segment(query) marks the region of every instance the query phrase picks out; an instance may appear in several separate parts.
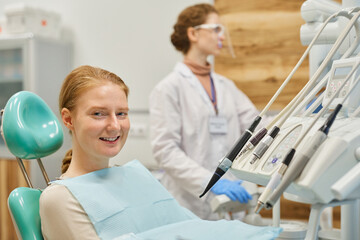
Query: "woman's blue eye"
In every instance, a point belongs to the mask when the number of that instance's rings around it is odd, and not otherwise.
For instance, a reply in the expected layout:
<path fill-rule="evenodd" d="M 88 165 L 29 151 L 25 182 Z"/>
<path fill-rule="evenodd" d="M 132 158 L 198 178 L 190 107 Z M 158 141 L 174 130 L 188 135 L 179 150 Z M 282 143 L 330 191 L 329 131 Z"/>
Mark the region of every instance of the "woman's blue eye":
<path fill-rule="evenodd" d="M 92 115 L 98 116 L 102 116 L 103 114 L 100 112 L 96 112 Z"/>
<path fill-rule="evenodd" d="M 128 114 L 125 112 L 120 112 L 116 115 L 121 116 L 126 116 Z"/>

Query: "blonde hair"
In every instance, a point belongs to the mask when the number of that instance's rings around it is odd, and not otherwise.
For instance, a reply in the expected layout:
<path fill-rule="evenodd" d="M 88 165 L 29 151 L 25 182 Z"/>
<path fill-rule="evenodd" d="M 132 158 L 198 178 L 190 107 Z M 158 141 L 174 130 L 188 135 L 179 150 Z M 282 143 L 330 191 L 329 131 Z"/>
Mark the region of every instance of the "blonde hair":
<path fill-rule="evenodd" d="M 123 90 L 127 98 L 129 93 L 129 89 L 121 78 L 115 74 L 106 70 L 99 68 L 85 65 L 77 68 L 72 71 L 65 79 L 62 85 L 61 90 L 59 96 L 59 109 L 61 114 L 62 109 L 66 108 L 70 111 L 74 110 L 77 102 L 82 93 L 91 88 L 97 86 L 101 85 L 105 81 L 110 81 L 120 86 Z M 62 173 L 66 172 L 70 164 L 72 156 L 72 148 L 66 154 L 63 160 L 62 165 Z"/>

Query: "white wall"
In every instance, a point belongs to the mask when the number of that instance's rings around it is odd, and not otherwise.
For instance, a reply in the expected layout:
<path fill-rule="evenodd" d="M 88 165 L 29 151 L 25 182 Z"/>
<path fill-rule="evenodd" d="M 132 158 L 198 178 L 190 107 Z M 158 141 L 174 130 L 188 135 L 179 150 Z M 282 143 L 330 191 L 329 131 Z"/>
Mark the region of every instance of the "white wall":
<path fill-rule="evenodd" d="M 122 163 L 137 158 L 150 168 L 155 167 L 156 165 L 151 154 L 150 144 L 148 138 L 148 96 L 155 84 L 171 71 L 176 61 L 181 60 L 181 54 L 175 51 L 169 40 L 172 28 L 180 11 L 187 6 L 200 2 L 214 3 L 210 0 L 201 1 L 195 0 L 135 0 L 131 1 L 117 0 L 28 0 L 24 1 L 10 0 L 0 0 L 0 16 L 4 14 L 4 7 L 9 4 L 24 2 L 29 5 L 55 11 L 61 15 L 64 32 L 63 36 L 71 36 L 74 48 L 74 67 L 85 64 L 101 67 L 118 74 L 130 87 L 129 105 L 131 110 L 130 115 L 131 123 L 135 130 L 138 126 L 145 127 L 145 136 L 141 137 L 130 136 L 123 151 L 111 163 Z"/>

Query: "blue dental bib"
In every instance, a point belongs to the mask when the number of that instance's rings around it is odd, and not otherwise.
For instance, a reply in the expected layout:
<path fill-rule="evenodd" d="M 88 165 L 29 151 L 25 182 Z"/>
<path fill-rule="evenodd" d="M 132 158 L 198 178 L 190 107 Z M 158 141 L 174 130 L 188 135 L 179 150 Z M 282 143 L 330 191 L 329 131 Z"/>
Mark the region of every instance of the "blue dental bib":
<path fill-rule="evenodd" d="M 54 181 L 54 183 L 65 185 L 78 201 L 88 215 L 98 235 L 101 239 L 132 240 L 178 240 L 182 239 L 191 240 L 262 240 L 275 239 L 281 232 L 282 228 L 252 226 L 238 221 L 208 221 L 202 220 L 185 208 L 181 207 L 177 202 L 150 172 L 138 161 L 134 160 L 120 167 L 107 168 L 77 177 L 63 180 Z"/>
<path fill-rule="evenodd" d="M 138 161 L 134 160 L 120 167 L 107 168 L 77 177 L 63 180 L 54 181 L 54 183 L 65 185 L 78 201 L 88 215 L 95 228 L 97 233 L 101 239 L 112 239 L 118 236 L 130 233 L 139 233 L 165 225 L 187 220 L 199 218 L 188 210 L 180 206 L 176 201 L 151 173 Z"/>

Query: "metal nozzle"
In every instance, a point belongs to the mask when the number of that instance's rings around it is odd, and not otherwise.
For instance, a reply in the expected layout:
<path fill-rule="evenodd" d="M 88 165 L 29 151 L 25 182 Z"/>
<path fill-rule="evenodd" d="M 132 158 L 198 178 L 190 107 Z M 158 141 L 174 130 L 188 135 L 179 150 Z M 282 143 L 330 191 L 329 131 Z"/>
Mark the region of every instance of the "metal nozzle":
<path fill-rule="evenodd" d="M 323 132 L 327 135 L 333 123 L 334 122 L 337 115 L 341 109 L 342 108 L 342 104 L 338 104 L 335 109 L 327 119 L 323 126 L 319 129 L 319 130 Z"/>
<path fill-rule="evenodd" d="M 243 147 L 243 148 L 240 152 L 238 156 L 240 157 L 241 155 L 245 153 L 249 150 L 252 149 L 250 148 L 254 146 L 249 142 Z"/>
<path fill-rule="evenodd" d="M 221 169 L 218 167 L 210 180 L 204 191 L 199 197 L 200 198 L 204 196 L 222 176 L 225 172 Z"/>
<path fill-rule="evenodd" d="M 250 163 L 250 164 L 254 164 L 257 160 L 259 158 L 255 155 L 253 155 L 251 160 Z"/>
<path fill-rule="evenodd" d="M 264 203 L 263 203 L 260 201 L 259 200 L 255 209 L 255 213 L 258 214 L 259 214 L 259 213 L 262 209 L 264 207 Z"/>
<path fill-rule="evenodd" d="M 246 143 L 250 138 L 251 137 L 253 132 L 262 119 L 260 116 L 257 116 L 249 128 L 244 132 L 240 138 L 235 144 L 230 151 L 221 162 L 215 171 L 215 172 L 210 180 L 203 193 L 199 196 L 200 198 L 206 194 L 211 188 L 224 174 L 227 170 L 231 167 L 232 163 L 242 149 Z"/>

